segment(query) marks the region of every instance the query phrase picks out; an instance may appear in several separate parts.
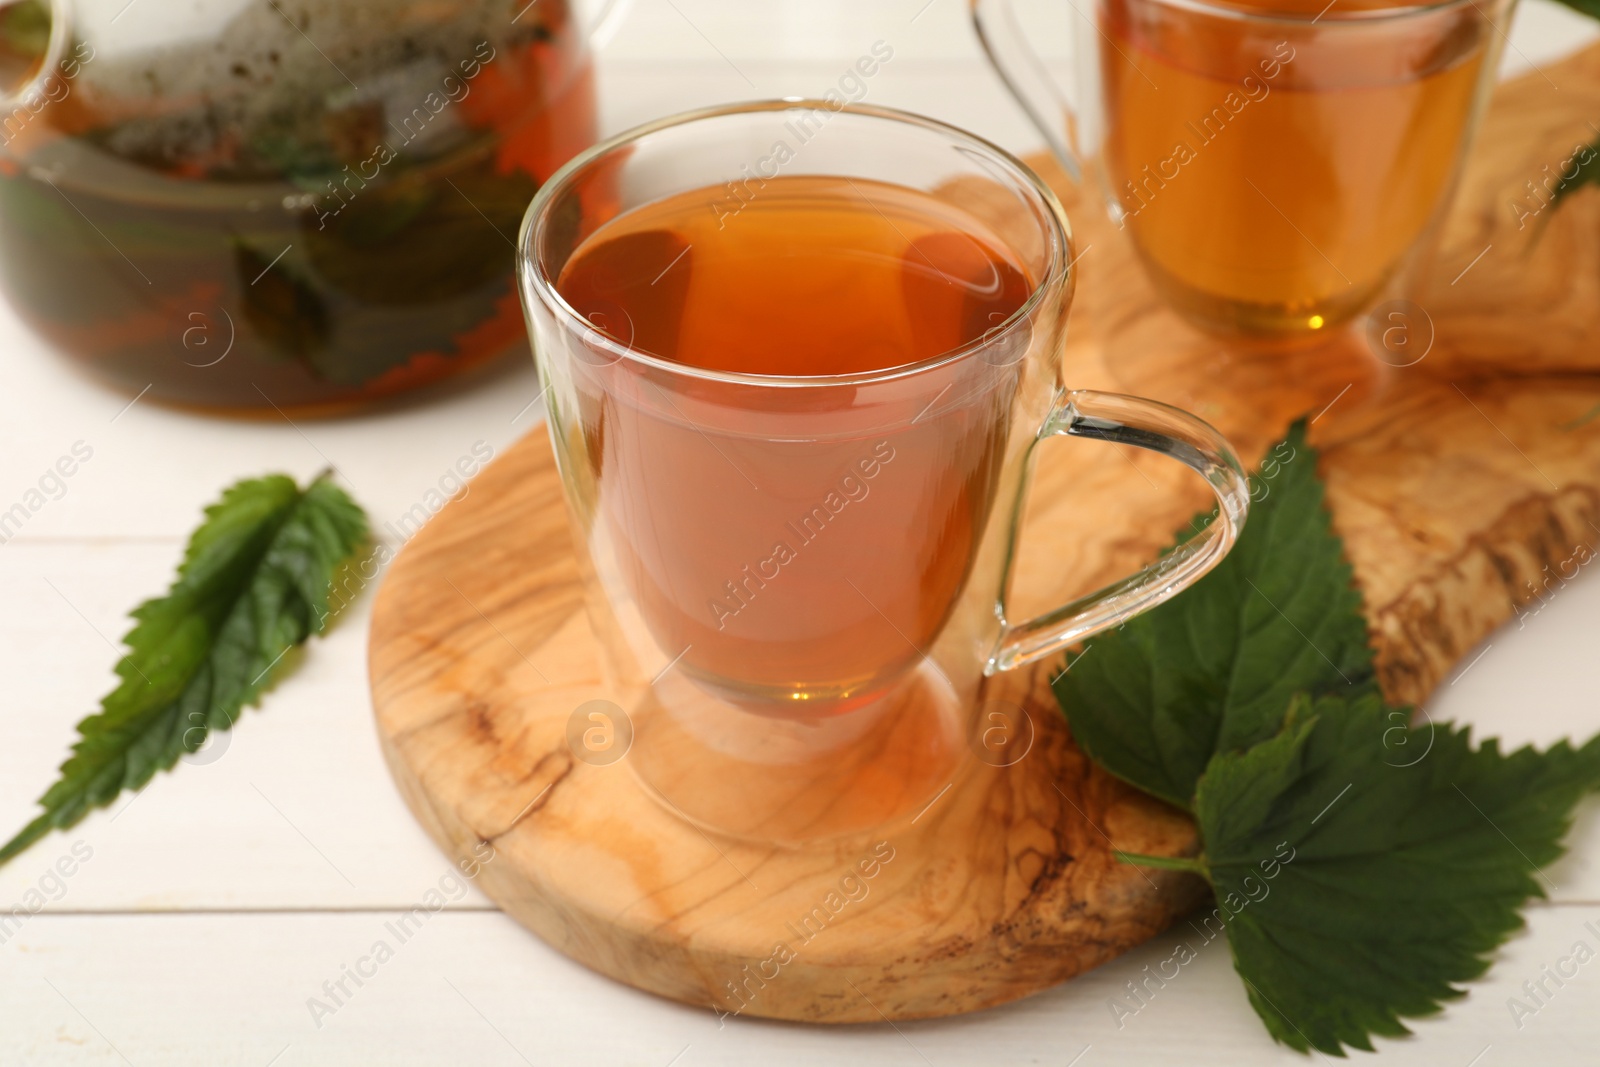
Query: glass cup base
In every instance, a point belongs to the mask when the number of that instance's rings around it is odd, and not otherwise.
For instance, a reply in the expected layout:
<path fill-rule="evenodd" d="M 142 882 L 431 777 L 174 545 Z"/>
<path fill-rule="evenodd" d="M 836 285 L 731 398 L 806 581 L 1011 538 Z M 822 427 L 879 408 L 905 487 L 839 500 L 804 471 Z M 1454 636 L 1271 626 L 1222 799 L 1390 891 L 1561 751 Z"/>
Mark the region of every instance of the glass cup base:
<path fill-rule="evenodd" d="M 846 713 L 810 719 L 760 715 L 715 696 L 676 672 L 659 681 L 634 714 L 634 744 L 627 763 L 650 794 L 668 810 L 705 831 L 743 840 L 789 848 L 868 837 L 917 817 L 940 793 L 955 782 L 969 756 L 963 727 L 967 710 L 949 681 L 931 661 L 924 660 L 883 697 Z"/>

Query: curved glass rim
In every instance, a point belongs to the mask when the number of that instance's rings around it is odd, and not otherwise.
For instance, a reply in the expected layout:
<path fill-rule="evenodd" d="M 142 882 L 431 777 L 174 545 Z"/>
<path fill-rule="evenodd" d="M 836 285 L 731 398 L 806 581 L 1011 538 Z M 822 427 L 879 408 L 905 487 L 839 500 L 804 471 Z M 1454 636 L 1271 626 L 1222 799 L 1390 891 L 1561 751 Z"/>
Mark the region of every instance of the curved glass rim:
<path fill-rule="evenodd" d="M 1004 148 L 959 127 L 901 109 L 855 104 L 834 108 L 819 98 L 787 97 L 688 110 L 637 126 L 591 146 L 566 163 L 538 190 L 524 215 L 517 242 L 518 280 L 531 288 L 564 325 L 590 335 L 620 358 L 683 377 L 766 387 L 835 387 L 876 383 L 914 375 L 966 358 L 997 343 L 1027 321 L 1045 297 L 1046 290 L 1067 278 L 1071 265 L 1062 261 L 1070 242 L 1070 223 L 1056 195 L 1036 172 Z M 899 123 L 960 139 L 1002 167 L 1018 187 L 1031 191 L 1048 217 L 1048 265 L 1023 304 L 1003 323 L 976 340 L 916 362 L 876 370 L 830 375 L 771 375 L 714 370 L 676 362 L 624 344 L 597 328 L 566 301 L 546 274 L 533 246 L 535 228 L 557 193 L 568 185 L 574 175 L 591 163 L 652 133 L 704 120 L 740 114 L 790 110 L 805 107 Z"/>
<path fill-rule="evenodd" d="M 1148 0 L 1153 4 L 1245 22 L 1307 26 L 1325 21 L 1330 24 L 1367 25 L 1387 21 L 1397 21 L 1431 14 L 1457 7 L 1477 6 L 1475 0 L 1446 0 L 1392 7 L 1337 11 L 1336 0 L 1315 13 L 1250 8 L 1243 5 L 1243 0 Z"/>
<path fill-rule="evenodd" d="M 50 17 L 50 26 L 44 50 L 39 57 L 37 69 L 10 86 L 0 87 L 0 106 L 8 115 L 17 106 L 21 105 L 29 93 L 39 91 L 47 78 L 57 72 L 65 54 L 71 35 L 71 27 L 77 23 L 71 0 L 45 0 L 44 5 Z"/>

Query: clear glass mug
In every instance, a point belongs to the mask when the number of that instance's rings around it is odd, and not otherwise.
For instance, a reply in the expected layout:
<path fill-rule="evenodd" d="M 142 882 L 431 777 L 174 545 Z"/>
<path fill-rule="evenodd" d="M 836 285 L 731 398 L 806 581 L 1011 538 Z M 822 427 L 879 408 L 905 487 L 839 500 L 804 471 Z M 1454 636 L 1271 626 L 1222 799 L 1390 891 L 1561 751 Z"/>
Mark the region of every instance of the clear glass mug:
<path fill-rule="evenodd" d="M 1147 399 L 1066 389 L 1057 380 L 1073 283 L 1068 225 L 1054 194 L 1016 158 L 961 130 L 903 112 L 789 99 L 690 112 L 629 131 L 578 156 L 539 190 L 522 225 L 519 262 L 522 293 L 593 624 L 618 715 L 632 728 L 626 763 L 666 806 L 705 829 L 782 846 L 850 836 L 910 818 L 954 779 L 970 757 L 969 728 L 986 677 L 1035 661 L 1174 596 L 1228 552 L 1248 511 L 1248 485 L 1226 440 L 1196 417 Z M 922 362 L 879 371 L 809 377 L 712 371 L 660 358 L 628 343 L 661 324 L 586 321 L 556 289 L 562 268 L 589 234 L 626 211 L 679 193 L 749 181 L 750 163 L 812 130 L 782 171 L 887 183 L 952 199 L 984 194 L 1006 216 L 997 227 L 1029 274 L 1030 296 L 1015 314 L 971 343 Z M 1007 587 L 1030 464 L 1037 444 L 1054 435 L 1094 438 L 1159 451 L 1200 472 L 1220 500 L 1220 521 L 1146 569 L 1039 618 L 1013 622 L 1007 610 Z"/>
<path fill-rule="evenodd" d="M 1382 6 L 1381 0 L 1277 0 L 1273 7 L 1194 0 L 1099 0 L 1073 24 L 1077 107 L 1068 104 L 1026 38 L 1011 0 L 971 0 L 972 15 L 989 58 L 1073 178 L 1092 169 L 1113 220 L 1125 228 L 1156 291 L 1185 318 L 1209 332 L 1283 345 L 1315 341 L 1409 284 L 1453 193 L 1469 142 L 1498 67 L 1501 33 L 1515 0 L 1455 0 L 1423 6 Z"/>

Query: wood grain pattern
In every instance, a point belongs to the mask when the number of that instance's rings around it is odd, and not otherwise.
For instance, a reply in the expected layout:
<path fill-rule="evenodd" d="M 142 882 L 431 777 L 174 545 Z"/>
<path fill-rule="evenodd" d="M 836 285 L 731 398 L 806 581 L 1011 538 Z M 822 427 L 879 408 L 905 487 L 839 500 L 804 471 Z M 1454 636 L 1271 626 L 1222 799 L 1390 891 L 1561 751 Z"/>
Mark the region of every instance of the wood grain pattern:
<path fill-rule="evenodd" d="M 418 535 L 391 569 L 374 609 L 369 662 L 380 740 L 401 791 L 430 834 L 453 856 L 488 840 L 500 853 L 479 884 L 514 917 L 563 952 L 626 983 L 714 1010 L 830 1023 L 915 1018 L 974 1010 L 1025 995 L 1095 966 L 1158 932 L 1202 897 L 1197 879 L 1116 865 L 1111 848 L 1177 855 L 1196 847 L 1187 818 L 1093 769 L 1071 743 L 1048 696 L 1048 668 L 1002 685 L 1029 708 L 1038 737 L 1029 757 L 1006 769 L 977 765 L 912 826 L 884 843 L 864 896 L 840 890 L 871 848 L 776 850 L 706 837 L 647 798 L 621 763 L 599 768 L 574 759 L 564 736 L 572 709 L 605 693 L 584 613 L 555 471 L 542 429 L 510 450 Z M 1403 369 L 1377 363 L 1354 341 L 1289 356 L 1237 351 L 1193 332 L 1160 306 L 1111 226 L 1067 189 L 1084 275 L 1063 375 L 1070 387 L 1117 388 L 1174 402 L 1206 416 L 1254 458 L 1301 412 L 1320 413 L 1313 426 L 1334 515 L 1368 605 L 1384 688 L 1395 699 L 1421 701 L 1461 657 L 1600 538 L 1600 420 L 1581 421 L 1600 401 L 1594 299 L 1571 298 L 1600 286 L 1594 194 L 1580 194 L 1548 225 L 1536 272 L 1478 263 L 1435 312 L 1440 336 L 1425 360 Z M 1173 466 L 1142 455 L 1064 441 L 1046 450 L 1033 488 L 1018 582 L 1022 612 L 1059 602 L 1151 557 L 1204 500 Z M 1521 134 L 1550 113 L 1534 82 L 1546 75 L 1574 94 L 1600 92 L 1600 50 L 1502 87 L 1446 237 L 1445 259 L 1478 239 L 1471 219 L 1495 216 L 1508 177 L 1541 167 L 1553 141 Z M 795 954 L 773 972 L 774 944 L 782 940 Z"/>
<path fill-rule="evenodd" d="M 1600 135 L 1600 50 L 1591 48 L 1553 67 L 1500 87 L 1496 107 L 1487 114 L 1459 196 L 1460 207 L 1446 224 L 1428 281 L 1417 298 L 1439 325 L 1440 362 L 1462 376 L 1502 377 L 1511 374 L 1593 373 L 1600 367 L 1600 187 L 1588 186 L 1569 194 L 1557 210 L 1544 207 L 1578 147 L 1593 144 Z M 1516 316 L 1501 313 L 1507 307 L 1520 309 Z"/>

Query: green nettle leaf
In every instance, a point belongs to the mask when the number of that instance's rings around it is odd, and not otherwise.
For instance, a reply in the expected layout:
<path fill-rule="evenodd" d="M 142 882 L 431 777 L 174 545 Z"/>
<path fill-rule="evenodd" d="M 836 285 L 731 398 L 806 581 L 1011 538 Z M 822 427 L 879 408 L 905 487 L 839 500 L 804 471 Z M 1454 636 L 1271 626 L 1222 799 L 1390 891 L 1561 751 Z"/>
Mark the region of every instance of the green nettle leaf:
<path fill-rule="evenodd" d="M 1409 1032 L 1399 1019 L 1432 1014 L 1489 966 L 1488 954 L 1522 924 L 1518 909 L 1530 897 L 1543 895 L 1537 872 L 1557 858 L 1577 800 L 1600 784 L 1600 737 L 1577 749 L 1563 741 L 1541 754 L 1529 747 L 1504 755 L 1492 739 L 1473 749 L 1467 730 L 1429 725 L 1411 728 L 1403 751 L 1427 751 L 1425 758 L 1405 766 L 1389 761 L 1399 746 L 1393 713 L 1374 695 L 1349 702 L 1334 698 L 1296 704 L 1282 733 L 1245 751 L 1217 753 L 1200 781 L 1193 807 L 1205 847 L 1199 865 L 1207 871 L 1219 904 L 1205 923 L 1223 926 L 1251 1002 L 1276 1039 L 1294 1048 L 1342 1055 L 1342 1045 L 1371 1050 L 1370 1035 L 1400 1036 Z"/>
<path fill-rule="evenodd" d="M 1097 763 L 1145 791 L 1192 809 L 1203 849 L 1198 857 L 1117 855 L 1126 862 L 1199 874 L 1211 881 L 1217 906 L 1200 920 L 1207 940 L 1225 931 L 1250 1001 L 1276 1039 L 1299 1050 L 1341 1054 L 1346 1046 L 1371 1050 L 1371 1036 L 1407 1034 L 1402 1018 L 1430 1015 L 1488 967 L 1488 956 L 1521 922 L 1519 907 L 1541 891 L 1537 871 L 1558 857 L 1576 800 L 1600 785 L 1600 739 L 1502 755 L 1494 740 L 1473 749 L 1467 731 L 1440 726 L 1409 727 L 1410 709 L 1389 707 L 1377 691 L 1360 599 L 1326 512 L 1304 426 L 1297 424 L 1253 478 L 1254 512 L 1232 555 L 1189 591 L 1115 632 L 1093 640 L 1054 686 L 1076 740 Z"/>
<path fill-rule="evenodd" d="M 1099 765 L 1144 791 L 1187 808 L 1200 775 L 1214 752 L 1242 749 L 1277 734 L 1294 694 L 1356 696 L 1376 689 L 1360 595 L 1324 504 L 1324 494 L 1303 419 L 1268 455 L 1252 480 L 1253 510 L 1231 554 L 1191 589 L 1117 630 L 1092 639 L 1053 687 L 1077 742 Z"/>
<path fill-rule="evenodd" d="M 334 573 L 369 538 L 366 516 L 349 497 L 324 475 L 303 491 L 287 476 L 275 475 L 235 483 L 207 510 L 204 523 L 192 534 L 175 581 L 165 596 L 145 602 L 131 613 L 136 625 L 124 639 L 129 651 L 115 667 L 121 684 L 103 699 L 100 712 L 78 723 L 80 736 L 57 781 L 39 800 L 45 811 L 0 849 L 2 864 L 54 829 L 70 827 L 94 807 L 107 805 L 124 789 L 138 789 L 185 754 L 200 749 L 211 730 L 228 730 L 244 708 L 254 702 L 287 652 L 323 628 Z"/>
<path fill-rule="evenodd" d="M 1571 177 L 1564 176 L 1556 185 L 1552 195 L 1551 207 L 1558 205 L 1570 195 L 1586 185 L 1600 185 L 1600 137 L 1588 146 L 1588 153 L 1577 152 L 1571 161 L 1575 172 Z M 1600 0 L 1563 0 L 1594 18 L 1600 18 Z"/>
<path fill-rule="evenodd" d="M 327 346 L 332 334 L 331 319 L 326 302 L 311 284 L 297 274 L 292 264 L 275 264 L 266 256 L 237 239 L 234 244 L 234 262 L 244 317 L 268 348 L 282 355 L 302 360 L 313 373 L 319 373 L 313 356 Z"/>
<path fill-rule="evenodd" d="M 1581 13 L 1600 20 L 1600 0 L 1558 0 L 1567 6 Z"/>

